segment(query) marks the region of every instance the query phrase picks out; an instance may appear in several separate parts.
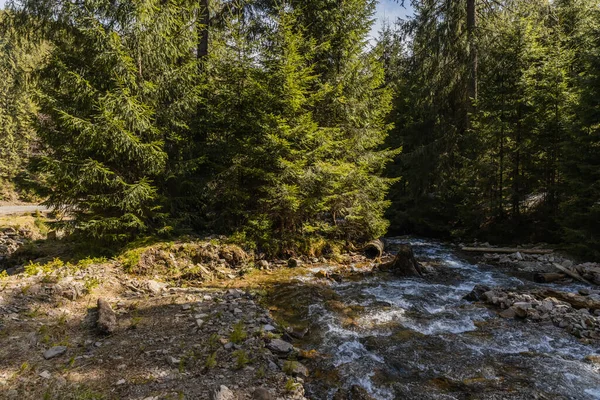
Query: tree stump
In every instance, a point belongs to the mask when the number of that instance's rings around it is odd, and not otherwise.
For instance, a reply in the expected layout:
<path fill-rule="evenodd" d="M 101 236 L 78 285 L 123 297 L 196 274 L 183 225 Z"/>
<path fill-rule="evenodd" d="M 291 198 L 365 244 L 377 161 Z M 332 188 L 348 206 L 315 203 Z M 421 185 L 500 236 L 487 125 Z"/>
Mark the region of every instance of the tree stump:
<path fill-rule="evenodd" d="M 416 261 L 411 245 L 401 245 L 397 254 L 393 260 L 389 262 L 380 264 L 379 269 L 383 271 L 388 271 L 400 276 L 410 277 L 411 276 L 422 276 L 423 272 L 420 264 Z"/>
<path fill-rule="evenodd" d="M 363 248 L 363 252 L 367 258 L 371 259 L 375 259 L 381 257 L 383 253 L 384 249 L 384 242 L 379 239 L 377 239 L 370 242 Z"/>

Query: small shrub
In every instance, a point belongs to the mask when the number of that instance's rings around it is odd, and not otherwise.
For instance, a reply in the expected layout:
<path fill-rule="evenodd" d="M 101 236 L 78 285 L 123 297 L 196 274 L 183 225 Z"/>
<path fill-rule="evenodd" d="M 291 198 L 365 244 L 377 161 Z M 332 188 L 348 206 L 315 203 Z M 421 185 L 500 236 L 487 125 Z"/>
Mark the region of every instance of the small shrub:
<path fill-rule="evenodd" d="M 98 278 L 94 277 L 89 277 L 85 279 L 84 284 L 85 288 L 89 294 L 90 293 L 91 293 L 93 289 L 94 289 L 99 286 L 100 282 Z"/>
<path fill-rule="evenodd" d="M 294 392 L 296 389 L 296 384 L 292 377 L 287 379 L 285 386 L 285 391 L 289 393 Z"/>
<path fill-rule="evenodd" d="M 245 350 L 237 350 L 233 352 L 233 356 L 235 357 L 235 369 L 239 369 L 243 368 L 246 364 L 250 363 L 250 359 L 248 357 Z"/>
<path fill-rule="evenodd" d="M 216 356 L 217 358 L 217 354 L 218 353 L 214 352 L 212 354 L 208 356 L 206 360 L 205 365 L 208 369 L 212 369 L 212 368 L 216 367 L 217 363 Z"/>
<path fill-rule="evenodd" d="M 239 322 L 235 324 L 232 332 L 231 333 L 229 338 L 231 342 L 235 343 L 236 344 L 240 344 L 246 339 L 247 335 L 247 334 L 244 329 L 244 325 L 242 321 L 239 321 Z"/>

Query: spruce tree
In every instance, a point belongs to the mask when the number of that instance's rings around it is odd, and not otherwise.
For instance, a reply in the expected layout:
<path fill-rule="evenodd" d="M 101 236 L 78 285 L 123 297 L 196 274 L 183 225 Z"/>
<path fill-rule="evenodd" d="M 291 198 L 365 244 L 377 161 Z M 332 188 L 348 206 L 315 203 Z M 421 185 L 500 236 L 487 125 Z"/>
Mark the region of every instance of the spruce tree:
<path fill-rule="evenodd" d="M 46 204 L 73 214 L 77 228 L 95 237 L 120 240 L 154 229 L 165 229 L 165 189 L 163 185 L 167 173 L 169 150 L 180 145 L 187 129 L 186 118 L 194 102 L 193 77 L 197 70 L 190 49 L 194 47 L 195 33 L 187 28 L 194 15 L 194 8 L 179 1 L 160 2 L 153 0 L 115 4 L 90 0 L 78 5 L 67 2 L 26 0 L 20 10 L 32 25 L 39 25 L 51 45 L 48 65 L 42 71 L 38 133 L 49 151 L 43 161 L 44 169 L 48 173 L 50 194 Z"/>

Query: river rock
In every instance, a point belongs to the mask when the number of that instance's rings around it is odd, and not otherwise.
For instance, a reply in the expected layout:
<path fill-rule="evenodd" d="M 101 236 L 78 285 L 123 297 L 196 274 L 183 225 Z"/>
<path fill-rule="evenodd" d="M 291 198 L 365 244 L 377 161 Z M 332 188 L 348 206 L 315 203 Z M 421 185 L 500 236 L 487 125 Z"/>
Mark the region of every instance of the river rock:
<path fill-rule="evenodd" d="M 499 314 L 502 318 L 511 319 L 515 317 L 516 315 L 515 308 L 513 307 L 511 307 L 503 311 Z"/>
<path fill-rule="evenodd" d="M 44 358 L 48 360 L 62 355 L 67 352 L 67 347 L 65 346 L 56 346 L 49 349 L 43 353 Z"/>
<path fill-rule="evenodd" d="M 532 308 L 532 307 L 531 303 L 525 302 L 517 302 L 513 304 L 512 308 L 514 309 L 516 316 L 520 317 L 521 318 L 526 318 L 528 314 L 528 310 Z"/>
<path fill-rule="evenodd" d="M 302 261 L 298 259 L 290 258 L 287 263 L 288 267 L 291 268 L 296 268 L 301 266 L 302 265 Z"/>
<path fill-rule="evenodd" d="M 484 293 L 488 292 L 492 289 L 491 288 L 485 285 L 476 285 L 471 292 L 462 298 L 468 301 L 478 301 L 482 300 Z"/>
<path fill-rule="evenodd" d="M 99 330 L 103 333 L 108 334 L 112 333 L 116 330 L 117 326 L 117 320 L 116 315 L 114 311 L 111 307 L 109 303 L 103 299 L 99 298 L 97 302 L 98 306 L 98 316 L 97 325 Z"/>
<path fill-rule="evenodd" d="M 258 387 L 253 391 L 252 398 L 255 400 L 274 400 L 275 398 L 266 388 L 262 387 Z"/>
<path fill-rule="evenodd" d="M 235 400 L 235 396 L 233 392 L 226 386 L 224 385 L 220 385 L 219 387 L 212 390 L 209 395 L 209 399 L 212 400 Z"/>
<path fill-rule="evenodd" d="M 293 350 L 293 346 L 292 344 L 280 339 L 273 339 L 268 343 L 266 347 L 273 352 L 285 354 L 289 353 Z"/>

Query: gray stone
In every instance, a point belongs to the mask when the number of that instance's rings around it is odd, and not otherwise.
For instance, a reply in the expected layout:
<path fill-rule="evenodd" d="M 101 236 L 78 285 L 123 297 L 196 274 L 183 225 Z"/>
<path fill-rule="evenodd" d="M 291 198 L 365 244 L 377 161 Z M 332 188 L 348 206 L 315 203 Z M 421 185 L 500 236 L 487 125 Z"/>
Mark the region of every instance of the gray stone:
<path fill-rule="evenodd" d="M 510 319 L 515 317 L 516 315 L 515 309 L 511 307 L 503 311 L 499 314 L 502 318 L 505 318 Z"/>
<path fill-rule="evenodd" d="M 52 375 L 51 374 L 49 371 L 45 370 L 39 374 L 39 376 L 45 379 L 50 379 Z"/>
<path fill-rule="evenodd" d="M 277 353 L 283 353 L 283 354 L 291 352 L 293 348 L 292 344 L 280 339 L 273 339 L 268 343 L 266 347 L 270 350 Z"/>
<path fill-rule="evenodd" d="M 273 325 L 267 324 L 263 326 L 263 330 L 266 332 L 271 332 L 276 331 L 276 329 Z"/>
<path fill-rule="evenodd" d="M 224 385 L 220 385 L 220 387 L 214 389 L 210 392 L 209 397 L 210 400 L 232 400 L 236 399 L 234 394 L 229 388 Z"/>
<path fill-rule="evenodd" d="M 56 346 L 49 349 L 43 353 L 44 358 L 48 360 L 62 355 L 67 352 L 67 347 L 65 346 Z"/>
<path fill-rule="evenodd" d="M 301 376 L 308 377 L 309 372 L 306 366 L 305 366 L 301 363 L 297 361 L 286 361 L 284 364 L 283 370 L 288 374 L 294 376 Z"/>
<path fill-rule="evenodd" d="M 102 299 L 98 299 L 97 303 L 98 305 L 98 316 L 97 325 L 99 330 L 103 333 L 108 334 L 112 333 L 116 330 L 117 326 L 117 319 L 115 313 L 108 302 Z"/>
<path fill-rule="evenodd" d="M 526 318 L 528 314 L 528 310 L 532 308 L 532 307 L 531 303 L 525 302 L 517 302 L 513 304 L 513 306 L 516 316 L 517 316 L 521 318 Z"/>
<path fill-rule="evenodd" d="M 154 294 L 158 294 L 164 289 L 165 285 L 156 281 L 152 280 L 149 280 L 147 283 L 147 288 L 150 292 Z"/>
<path fill-rule="evenodd" d="M 573 266 L 573 262 L 570 260 L 566 260 L 562 262 L 561 265 L 566 268 L 569 268 Z"/>
<path fill-rule="evenodd" d="M 254 389 L 253 395 L 253 399 L 258 400 L 273 400 L 276 398 L 265 388 L 261 387 Z"/>
<path fill-rule="evenodd" d="M 258 268 L 261 269 L 267 269 L 269 268 L 269 264 L 268 261 L 264 260 L 259 260 L 257 263 Z"/>

